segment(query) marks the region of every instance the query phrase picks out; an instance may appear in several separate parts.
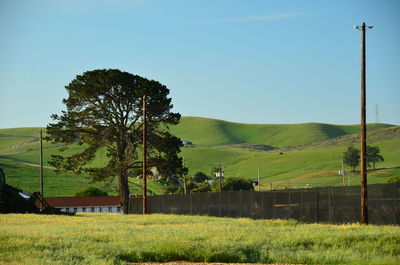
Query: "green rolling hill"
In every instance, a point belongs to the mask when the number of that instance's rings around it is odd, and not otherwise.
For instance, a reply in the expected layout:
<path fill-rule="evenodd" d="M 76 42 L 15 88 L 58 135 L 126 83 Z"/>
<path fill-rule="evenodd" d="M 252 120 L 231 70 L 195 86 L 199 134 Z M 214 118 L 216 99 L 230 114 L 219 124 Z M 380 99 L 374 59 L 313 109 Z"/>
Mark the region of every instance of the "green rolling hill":
<path fill-rule="evenodd" d="M 179 137 L 193 142 L 194 148 L 182 148 L 182 154 L 189 169 L 189 176 L 199 171 L 209 173 L 212 167 L 222 162 L 226 176 L 238 176 L 250 179 L 255 179 L 260 168 L 261 189 L 275 188 L 338 185 L 342 185 L 342 178 L 335 173 L 341 168 L 342 154 L 349 145 L 358 145 L 357 133 L 359 129 L 359 125 L 335 125 L 316 123 L 278 125 L 248 124 L 242 124 L 213 119 L 193 117 L 182 117 L 181 123 L 170 128 L 173 133 Z M 39 128 L 16 128 L 14 129 L 0 129 L 0 167 L 4 168 L 9 183 L 30 192 L 38 190 L 39 182 Z M 368 124 L 368 144 L 380 147 L 385 161 L 378 164 L 379 170 L 369 173 L 369 183 L 385 183 L 390 176 L 400 176 L 400 127 L 387 124 Z M 47 162 L 51 154 L 58 153 L 57 146 L 44 142 L 45 188 L 46 196 L 71 196 L 77 191 L 90 185 L 107 189 L 113 195 L 116 191 L 116 182 L 104 188 L 103 183 L 92 183 L 84 176 L 76 176 L 66 173 L 57 176 Z M 243 149 L 241 144 L 251 144 L 272 146 L 277 148 L 271 151 L 263 151 L 252 149 L 252 145 Z M 150 191 L 158 194 L 164 192 L 165 187 L 159 183 L 150 181 Z M 350 174 L 345 184 L 356 185 L 360 182 L 357 174 Z M 131 188 L 134 193 L 140 193 L 139 179 L 132 179 Z M 107 159 L 104 151 L 100 151 L 94 164 L 101 164 Z M 77 152 L 81 147 L 75 146 L 67 152 Z"/>
<path fill-rule="evenodd" d="M 183 117 L 180 124 L 171 128 L 171 131 L 180 138 L 190 140 L 196 145 L 209 146 L 213 146 L 244 143 L 263 144 L 277 147 L 292 146 L 312 143 L 321 141 L 344 135 L 356 133 L 359 131 L 359 125 L 334 125 L 318 123 L 290 124 L 268 125 L 270 124 L 248 124 L 236 123 L 213 119 L 194 117 Z M 368 129 L 384 128 L 392 126 L 388 124 L 369 124 Z"/>

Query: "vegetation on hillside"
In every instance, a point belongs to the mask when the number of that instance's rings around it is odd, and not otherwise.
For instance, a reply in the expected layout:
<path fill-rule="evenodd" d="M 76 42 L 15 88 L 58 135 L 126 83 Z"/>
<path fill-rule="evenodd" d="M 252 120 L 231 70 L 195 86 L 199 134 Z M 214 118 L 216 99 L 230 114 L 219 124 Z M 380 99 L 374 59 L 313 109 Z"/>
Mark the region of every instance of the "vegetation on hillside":
<path fill-rule="evenodd" d="M 209 174 L 211 168 L 223 162 L 225 177 L 241 177 L 247 179 L 257 179 L 257 167 L 260 172 L 261 190 L 290 187 L 294 188 L 320 186 L 342 185 L 343 179 L 336 173 L 341 169 L 343 153 L 349 145 L 358 146 L 357 134 L 348 134 L 325 140 L 321 140 L 331 135 L 337 135 L 338 131 L 352 133 L 358 131 L 358 126 L 319 126 L 319 128 L 325 128 L 325 132 L 317 131 L 309 131 L 317 141 L 307 144 L 301 144 L 303 138 L 298 133 L 298 125 L 268 125 L 277 128 L 281 127 L 278 131 L 289 130 L 285 134 L 290 136 L 294 146 L 265 151 L 250 148 L 250 144 L 241 149 L 238 145 L 230 146 L 230 142 L 223 146 L 219 145 L 225 136 L 222 131 L 216 132 L 210 124 L 221 122 L 216 120 L 187 117 L 182 117 L 182 124 L 176 132 L 178 137 L 190 140 L 196 145 L 191 148 L 182 148 L 181 156 L 185 158 L 185 166 L 189 168 L 188 178 L 193 177 L 195 173 L 201 171 Z M 19 128 L 17 129 L 0 129 L 0 161 L 0 166 L 4 167 L 9 183 L 31 192 L 38 190 L 39 182 L 38 176 L 39 152 L 38 133 L 41 128 Z M 391 177 L 400 175 L 400 126 L 394 126 L 375 124 L 367 131 L 368 144 L 379 147 L 380 153 L 386 160 L 378 163 L 377 170 L 368 172 L 368 183 L 386 183 Z M 68 173 L 56 176 L 47 162 L 52 154 L 57 154 L 58 147 L 44 142 L 45 186 L 48 196 L 73 196 L 75 192 L 87 186 L 93 186 L 104 189 L 110 194 L 114 196 L 117 183 L 112 183 L 106 187 L 101 183 L 90 184 L 88 179 L 83 176 L 75 177 Z M 159 194 L 164 192 L 166 187 L 163 183 L 150 180 L 151 193 Z M 93 163 L 94 166 L 103 164 L 107 161 L 106 150 L 99 150 Z M 357 173 L 346 175 L 346 184 L 353 185 L 359 185 L 359 177 Z M 140 192 L 140 179 L 130 179 L 130 188 L 134 194 Z M 201 139 L 206 139 L 210 143 L 218 143 L 218 146 L 200 145 Z M 72 146 L 70 150 L 65 152 L 71 153 L 83 150 L 78 146 Z M 281 143 L 271 144 L 267 142 L 265 145 L 274 146 L 285 146 Z M 203 131 L 202 126 L 208 126 L 210 133 Z M 326 132 L 327 128 L 331 128 L 334 132 Z M 246 125 L 245 128 L 252 128 L 252 125 Z"/>
<path fill-rule="evenodd" d="M 104 196 L 108 196 L 108 193 L 105 191 L 98 188 L 92 187 L 88 187 L 75 193 L 75 197 L 93 197 Z"/>
<path fill-rule="evenodd" d="M 318 123 L 290 124 L 246 124 L 236 123 L 213 119 L 194 117 L 184 117 L 178 125 L 171 127 L 173 134 L 190 141 L 195 145 L 208 146 L 216 146 L 247 143 L 250 144 L 259 144 L 268 145 L 274 147 L 279 147 L 303 145 L 314 143 L 337 137 L 359 132 L 359 125 L 334 125 Z M 367 128 L 370 130 L 374 129 L 391 127 L 393 125 L 385 124 L 368 124 Z"/>

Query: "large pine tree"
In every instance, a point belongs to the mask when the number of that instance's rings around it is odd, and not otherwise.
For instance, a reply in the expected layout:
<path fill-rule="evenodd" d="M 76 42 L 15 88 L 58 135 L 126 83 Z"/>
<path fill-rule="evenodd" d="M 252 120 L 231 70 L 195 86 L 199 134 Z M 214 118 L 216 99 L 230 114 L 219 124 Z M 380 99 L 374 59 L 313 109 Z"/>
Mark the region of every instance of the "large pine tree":
<path fill-rule="evenodd" d="M 121 206 L 124 212 L 128 213 L 129 192 L 128 177 L 140 175 L 142 162 L 138 153 L 141 149 L 142 141 L 142 98 L 146 94 L 147 107 L 149 162 L 149 167 L 154 167 L 165 177 L 181 173 L 185 170 L 182 165 L 182 160 L 177 155 L 180 150 L 181 143 L 180 139 L 170 134 L 167 126 L 179 123 L 180 114 L 171 112 L 172 106 L 168 88 L 158 82 L 118 70 L 110 69 L 89 71 L 77 76 L 66 88 L 69 97 L 63 100 L 66 110 L 60 115 L 53 114 L 52 117 L 55 122 L 47 126 L 48 139 L 54 143 L 64 143 L 60 150 L 64 151 L 72 144 L 84 145 L 84 151 L 69 156 L 59 155 L 54 155 L 50 164 L 56 167 L 58 171 L 70 171 L 78 174 L 85 172 L 95 181 L 109 181 L 117 177 L 119 185 L 119 192 L 121 199 Z M 107 149 L 108 163 L 101 167 L 89 167 L 88 165 L 95 157 L 97 150 L 104 147 Z"/>

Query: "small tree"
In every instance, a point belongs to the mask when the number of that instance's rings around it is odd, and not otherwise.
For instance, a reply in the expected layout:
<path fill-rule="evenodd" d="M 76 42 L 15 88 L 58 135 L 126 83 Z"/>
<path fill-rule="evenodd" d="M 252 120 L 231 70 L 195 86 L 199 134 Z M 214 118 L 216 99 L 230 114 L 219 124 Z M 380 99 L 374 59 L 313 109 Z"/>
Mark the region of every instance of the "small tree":
<path fill-rule="evenodd" d="M 85 189 L 77 192 L 75 193 L 75 197 L 91 197 L 104 196 L 108 196 L 108 194 L 107 192 L 102 190 L 98 188 L 93 187 L 89 187 Z"/>
<path fill-rule="evenodd" d="M 198 183 L 202 183 L 211 178 L 208 176 L 203 172 L 198 172 L 194 174 L 193 179 L 194 181 Z"/>
<path fill-rule="evenodd" d="M 352 168 L 353 174 L 355 171 L 356 166 L 358 166 L 360 161 L 360 151 L 352 146 L 349 146 L 347 150 L 344 152 L 343 157 L 343 162 L 347 165 L 351 166 Z"/>
<path fill-rule="evenodd" d="M 368 145 L 367 147 L 366 158 L 368 166 L 369 167 L 371 167 L 372 164 L 372 167 L 375 171 L 375 165 L 377 162 L 384 161 L 384 158 L 380 155 L 380 151 L 379 147 L 375 147 L 371 146 Z"/>

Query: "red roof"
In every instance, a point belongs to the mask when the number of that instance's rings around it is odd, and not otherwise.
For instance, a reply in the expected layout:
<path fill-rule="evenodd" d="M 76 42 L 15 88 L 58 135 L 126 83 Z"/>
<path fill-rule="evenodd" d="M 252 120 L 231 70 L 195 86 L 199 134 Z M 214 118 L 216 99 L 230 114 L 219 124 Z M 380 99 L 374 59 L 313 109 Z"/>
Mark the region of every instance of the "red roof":
<path fill-rule="evenodd" d="M 50 206 L 56 207 L 77 206 L 119 206 L 120 204 L 120 198 L 116 196 L 100 196 L 96 197 L 49 197 L 44 199 L 49 203 Z"/>

